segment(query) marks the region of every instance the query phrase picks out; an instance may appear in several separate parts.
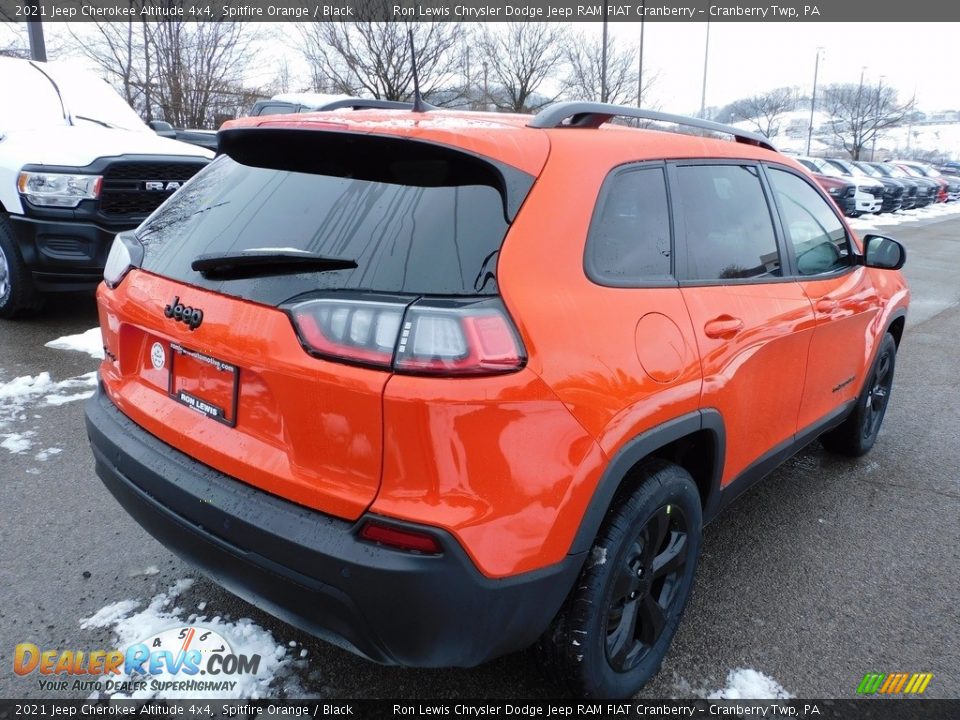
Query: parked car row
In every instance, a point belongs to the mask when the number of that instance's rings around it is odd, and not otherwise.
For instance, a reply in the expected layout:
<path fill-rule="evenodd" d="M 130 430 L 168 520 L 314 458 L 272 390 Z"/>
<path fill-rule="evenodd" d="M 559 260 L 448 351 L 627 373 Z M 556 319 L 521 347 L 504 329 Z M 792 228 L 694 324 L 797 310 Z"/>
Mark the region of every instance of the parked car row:
<path fill-rule="evenodd" d="M 915 161 L 894 160 L 886 162 L 855 161 L 833 158 L 797 157 L 798 161 L 813 173 L 818 182 L 830 195 L 844 214 L 853 218 L 866 213 L 887 213 L 923 207 L 936 202 L 946 202 L 960 200 L 960 177 L 944 173 L 930 165 Z"/>
<path fill-rule="evenodd" d="M 938 170 L 945 175 L 960 176 L 960 161 L 946 161 L 939 166 Z"/>

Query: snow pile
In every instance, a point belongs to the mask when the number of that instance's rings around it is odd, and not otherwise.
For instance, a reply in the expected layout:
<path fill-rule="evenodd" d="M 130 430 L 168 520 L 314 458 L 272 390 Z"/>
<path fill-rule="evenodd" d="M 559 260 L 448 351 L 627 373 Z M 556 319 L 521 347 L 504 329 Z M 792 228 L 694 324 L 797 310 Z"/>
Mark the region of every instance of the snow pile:
<path fill-rule="evenodd" d="M 104 359 L 103 343 L 100 328 L 96 327 L 82 333 L 73 335 L 64 336 L 49 342 L 44 346 L 55 349 L 79 351 L 80 352 L 85 352 L 95 359 Z"/>
<path fill-rule="evenodd" d="M 190 579 L 179 580 L 165 592 L 155 596 L 145 609 L 139 610 L 141 603 L 133 600 L 123 600 L 104 607 L 91 617 L 81 621 L 80 628 L 110 628 L 115 636 L 116 646 L 122 650 L 153 637 L 163 631 L 194 625 L 213 631 L 226 639 L 235 654 L 261 656 L 257 674 L 246 673 L 222 678 L 237 681 L 232 690 L 218 690 L 217 697 L 252 699 L 275 696 L 281 686 L 286 697 L 303 694 L 298 681 L 292 676 L 293 668 L 305 663 L 288 657 L 286 648 L 275 641 L 271 633 L 245 618 L 232 623 L 216 615 L 210 618 L 193 614 L 183 618 L 183 609 L 173 605 L 176 598 L 190 588 L 194 581 Z M 209 691 L 154 691 L 149 681 L 145 689 L 128 695 L 114 693 L 113 698 L 149 699 L 154 698 L 178 699 L 209 697 Z M 150 676 L 149 680 L 165 681 L 190 679 L 183 676 L 165 673 Z M 143 680 L 142 676 L 117 675 L 112 678 L 116 682 Z"/>
<path fill-rule="evenodd" d="M 729 672 L 726 682 L 727 686 L 708 695 L 706 699 L 713 700 L 766 699 L 788 699 L 793 697 L 781 685 L 771 678 L 753 669 L 738 668 Z"/>

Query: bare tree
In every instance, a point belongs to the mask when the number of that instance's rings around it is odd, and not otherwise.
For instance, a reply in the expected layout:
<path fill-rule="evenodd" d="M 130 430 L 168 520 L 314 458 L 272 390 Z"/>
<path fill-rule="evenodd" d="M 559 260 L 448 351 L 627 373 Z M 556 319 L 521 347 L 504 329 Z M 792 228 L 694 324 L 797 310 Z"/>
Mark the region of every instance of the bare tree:
<path fill-rule="evenodd" d="M 22 58 L 29 58 L 30 53 L 26 34 L 18 23 L 14 22 L 12 18 L 0 8 L 0 56 Z"/>
<path fill-rule="evenodd" d="M 460 55 L 464 48 L 464 30 L 462 24 L 451 22 L 380 22 L 365 18 L 383 17 L 385 3 L 381 0 L 369 0 L 355 5 L 358 20 L 348 22 L 324 22 L 302 24 L 299 29 L 303 42 L 302 51 L 312 70 L 315 88 L 319 91 L 389 100 L 408 100 L 413 96 L 414 88 L 408 29 L 412 31 L 421 91 L 425 97 L 435 101 L 444 101 L 437 95 L 453 86 L 460 70 Z"/>
<path fill-rule="evenodd" d="M 612 41 L 608 42 L 607 51 L 606 98 L 602 86 L 602 37 L 591 37 L 581 33 L 570 42 L 565 53 L 567 72 L 563 85 L 565 97 L 574 100 L 598 101 L 619 104 L 638 104 L 638 59 L 636 46 L 629 44 L 616 44 Z M 656 77 L 645 71 L 638 105 L 646 106 L 650 89 Z"/>
<path fill-rule="evenodd" d="M 146 71 L 150 68 L 147 59 L 149 49 L 144 39 L 141 21 L 130 19 L 125 22 L 96 22 L 84 23 L 84 32 L 79 35 L 73 24 L 67 27 L 73 40 L 71 44 L 74 50 L 91 60 L 99 66 L 105 79 L 121 92 L 127 103 L 136 109 L 148 104 L 143 101 Z"/>
<path fill-rule="evenodd" d="M 243 24 L 229 21 L 185 22 L 174 21 L 152 22 L 133 19 L 127 22 L 84 23 L 81 30 L 70 29 L 73 49 L 96 63 L 105 79 L 121 92 L 129 104 L 148 120 L 158 117 L 180 127 L 215 127 L 226 117 L 233 117 L 251 104 L 257 93 L 244 87 L 243 74 L 249 55 L 249 42 Z M 145 0 L 128 0 L 133 7 L 142 8 Z"/>
<path fill-rule="evenodd" d="M 827 86 L 823 94 L 822 109 L 833 118 L 830 128 L 838 141 L 854 160 L 859 160 L 863 149 L 885 130 L 902 124 L 914 107 L 914 100 L 899 104 L 897 91 L 891 87 L 870 87 L 862 84 L 838 84 Z"/>
<path fill-rule="evenodd" d="M 796 103 L 796 92 L 790 88 L 779 88 L 738 100 L 729 106 L 732 121 L 747 121 L 752 123 L 759 132 L 769 137 L 779 134 L 781 116 L 786 112 L 793 109 Z"/>
<path fill-rule="evenodd" d="M 14 13 L 15 2 L 6 9 L 0 7 L 0 56 L 27 59 L 31 57 L 30 45 L 28 37 L 27 24 L 22 22 Z M 63 52 L 64 46 L 57 34 L 51 33 L 51 24 L 44 25 L 45 43 L 48 59 L 54 59 Z M 60 23 L 52 24 L 53 28 Z"/>
<path fill-rule="evenodd" d="M 556 99 L 539 97 L 537 93 L 544 83 L 556 73 L 564 61 L 564 49 L 568 42 L 569 34 L 565 26 L 559 23 L 515 22 L 498 25 L 496 32 L 485 27 L 478 35 L 478 44 L 482 54 L 484 65 L 489 71 L 491 80 L 497 87 L 490 91 L 491 99 L 500 109 L 515 112 L 531 112 Z"/>
<path fill-rule="evenodd" d="M 145 25 L 150 55 L 155 65 L 153 77 L 148 80 L 153 90 L 153 101 L 168 122 L 178 126 L 191 127 L 206 127 L 214 124 L 216 115 L 228 114 L 235 103 L 235 97 L 243 95 L 242 75 L 249 55 L 247 51 L 248 44 L 243 23 L 223 20 L 204 22 L 174 22 L 150 23 Z"/>

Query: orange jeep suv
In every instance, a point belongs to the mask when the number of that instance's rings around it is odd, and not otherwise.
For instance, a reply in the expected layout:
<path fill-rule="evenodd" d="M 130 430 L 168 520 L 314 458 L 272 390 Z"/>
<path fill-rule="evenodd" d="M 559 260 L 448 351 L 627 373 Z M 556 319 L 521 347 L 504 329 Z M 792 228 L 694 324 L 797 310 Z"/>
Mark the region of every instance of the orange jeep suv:
<path fill-rule="evenodd" d="M 592 697 L 632 695 L 659 669 L 690 594 L 705 521 L 789 456 L 818 437 L 831 450 L 858 456 L 873 446 L 887 405 L 910 293 L 899 271 L 906 251 L 889 237 L 857 238 L 807 171 L 756 135 L 700 120 L 604 104 L 559 102 L 534 116 L 371 109 L 237 120 L 219 134 L 220 155 L 135 230 L 116 236 L 98 295 L 105 353 L 98 391 L 85 408 L 97 472 L 117 500 L 154 536 L 227 589 L 296 626 L 377 662 L 420 667 L 469 666 L 535 644 L 566 691 Z M 607 122 L 618 117 L 666 122 L 669 131 L 642 130 Z"/>

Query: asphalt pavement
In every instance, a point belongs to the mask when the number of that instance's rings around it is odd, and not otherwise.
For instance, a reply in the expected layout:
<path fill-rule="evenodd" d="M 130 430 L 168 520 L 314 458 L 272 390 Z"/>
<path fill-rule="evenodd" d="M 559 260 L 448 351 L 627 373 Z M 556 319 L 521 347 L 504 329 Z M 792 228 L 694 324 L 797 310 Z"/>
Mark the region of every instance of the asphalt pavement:
<path fill-rule="evenodd" d="M 913 290 L 913 305 L 899 354 L 893 396 L 879 440 L 873 451 L 861 460 L 836 459 L 814 443 L 743 497 L 706 530 L 703 555 L 690 605 L 662 670 L 640 696 L 691 698 L 723 687 L 729 671 L 741 667 L 762 671 L 798 697 L 851 697 L 866 672 L 933 672 L 926 696 L 960 698 L 960 382 L 958 364 L 960 345 L 960 215 L 900 225 L 888 232 L 905 243 L 910 255 L 905 271 Z M 26 405 L 2 433 L 29 433 L 30 450 L 16 453 L 0 450 L 0 697 L 75 697 L 77 693 L 40 691 L 35 676 L 15 676 L 11 660 L 16 643 L 32 642 L 43 648 L 76 649 L 114 647 L 116 639 L 108 629 L 81 629 L 80 622 L 110 603 L 130 599 L 145 603 L 183 577 L 197 580 L 176 603 L 192 612 L 203 602 L 205 615 L 251 618 L 299 659 L 277 690 L 329 697 L 454 698 L 549 697 L 554 694 L 530 653 L 514 654 L 478 668 L 422 671 L 380 667 L 301 633 L 227 593 L 167 551 L 125 514 L 95 476 L 82 419 L 82 401 L 53 406 L 38 400 Z M 28 321 L 0 323 L 0 386 L 18 376 L 49 372 L 54 381 L 79 376 L 96 368 L 97 361 L 81 353 L 45 348 L 44 342 L 96 326 L 97 315 L 92 297 L 55 299 L 43 315 Z"/>

